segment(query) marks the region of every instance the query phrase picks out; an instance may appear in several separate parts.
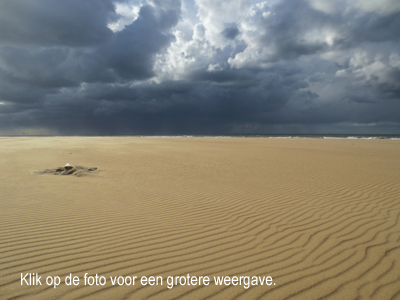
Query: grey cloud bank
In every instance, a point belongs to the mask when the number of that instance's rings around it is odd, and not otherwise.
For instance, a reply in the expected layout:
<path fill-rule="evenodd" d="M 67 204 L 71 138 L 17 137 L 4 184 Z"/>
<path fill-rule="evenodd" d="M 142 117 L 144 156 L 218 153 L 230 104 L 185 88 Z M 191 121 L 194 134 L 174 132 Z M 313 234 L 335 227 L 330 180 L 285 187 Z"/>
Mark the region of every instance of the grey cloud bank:
<path fill-rule="evenodd" d="M 371 1 L 344 1 L 288 0 L 260 1 L 251 0 L 141 1 L 95 1 L 5 0 L 0 3 L 0 134 L 64 134 L 68 135 L 183 134 L 340 133 L 377 133 L 400 134 L 400 36 L 397 31 L 400 26 L 400 5 L 397 0 Z"/>

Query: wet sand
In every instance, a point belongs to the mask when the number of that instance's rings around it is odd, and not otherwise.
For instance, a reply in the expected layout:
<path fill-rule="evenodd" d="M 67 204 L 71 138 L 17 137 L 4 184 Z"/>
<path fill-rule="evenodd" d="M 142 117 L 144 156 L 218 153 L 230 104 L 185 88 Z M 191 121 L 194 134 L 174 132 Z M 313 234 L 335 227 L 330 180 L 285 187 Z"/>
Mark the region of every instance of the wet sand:
<path fill-rule="evenodd" d="M 400 141 L 247 138 L 79 137 L 12 137 L 0 139 L 0 299 L 322 299 L 400 299 Z M 215 286 L 213 276 L 271 276 L 274 283 L 254 286 Z M 62 167 L 67 163 L 98 168 L 95 173 L 80 177 L 36 173 L 48 169 Z M 167 276 L 188 276 L 210 276 L 210 285 L 175 286 L 168 289 Z M 108 280 L 105 285 L 84 286 L 84 273 L 103 276 Z M 135 285 L 126 286 L 112 285 L 110 276 L 137 276 Z M 39 273 L 42 285 L 21 285 L 21 274 Z M 164 285 L 142 286 L 139 279 L 143 276 L 162 276 Z M 63 282 L 55 288 L 46 284 L 46 276 L 59 276 Z M 80 278 L 79 285 L 66 285 L 63 281 L 69 273 Z"/>

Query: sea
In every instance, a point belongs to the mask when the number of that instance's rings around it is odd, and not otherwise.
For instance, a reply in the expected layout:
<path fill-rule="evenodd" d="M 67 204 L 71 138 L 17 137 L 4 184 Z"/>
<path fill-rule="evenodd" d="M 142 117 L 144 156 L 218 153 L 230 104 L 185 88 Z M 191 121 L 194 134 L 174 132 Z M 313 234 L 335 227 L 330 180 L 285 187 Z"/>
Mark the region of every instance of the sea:
<path fill-rule="evenodd" d="M 302 138 L 325 139 L 366 139 L 373 140 L 371 139 L 386 140 L 400 140 L 400 135 L 374 134 L 371 135 L 367 134 L 259 134 L 255 135 L 251 134 L 237 134 L 233 135 L 113 135 L 113 137 L 184 137 L 188 138 L 193 137 L 204 137 L 227 138 L 235 137 L 246 138 L 277 138 L 286 139 Z M 52 136 L 46 135 L 0 135 L 0 137 L 50 137 Z M 107 137 L 105 136 L 92 136 L 95 137 Z M 63 137 L 61 136 L 53 136 L 56 137 Z"/>
<path fill-rule="evenodd" d="M 345 134 L 270 134 L 248 135 L 249 134 L 243 135 L 238 134 L 236 135 L 211 135 L 213 136 L 207 135 L 170 135 L 158 136 L 152 135 L 151 137 L 204 137 L 227 138 L 233 137 L 250 138 L 276 138 L 287 139 L 302 138 L 325 139 L 370 139 L 391 140 L 400 140 L 400 135 L 381 135 L 373 134 L 375 135 L 361 134 L 363 135 L 357 134 L 349 134 L 351 135 Z"/>

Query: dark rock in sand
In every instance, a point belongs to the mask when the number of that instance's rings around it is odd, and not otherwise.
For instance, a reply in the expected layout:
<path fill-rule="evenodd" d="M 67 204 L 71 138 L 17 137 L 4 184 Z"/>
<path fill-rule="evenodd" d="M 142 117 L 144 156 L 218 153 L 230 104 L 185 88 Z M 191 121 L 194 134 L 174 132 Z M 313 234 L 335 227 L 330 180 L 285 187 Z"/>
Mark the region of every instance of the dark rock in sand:
<path fill-rule="evenodd" d="M 60 167 L 52 169 L 47 169 L 43 171 L 35 172 L 38 174 L 42 174 L 61 175 L 73 175 L 78 177 L 85 176 L 95 173 L 96 173 L 97 167 L 90 167 L 90 168 L 82 166 L 74 166 L 68 165 L 64 167 Z"/>

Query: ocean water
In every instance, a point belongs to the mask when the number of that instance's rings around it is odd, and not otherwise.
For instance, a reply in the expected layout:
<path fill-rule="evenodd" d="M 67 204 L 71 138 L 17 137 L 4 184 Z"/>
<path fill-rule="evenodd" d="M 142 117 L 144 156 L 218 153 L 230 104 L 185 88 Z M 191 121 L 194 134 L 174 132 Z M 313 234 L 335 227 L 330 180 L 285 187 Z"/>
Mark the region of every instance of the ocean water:
<path fill-rule="evenodd" d="M 364 135 L 366 134 L 360 135 L 356 135 L 352 134 L 350 135 L 340 134 L 336 134 L 322 135 L 315 134 L 311 135 L 271 135 L 267 137 L 274 138 L 307 138 L 328 139 L 379 139 L 400 140 L 400 135 Z"/>
<path fill-rule="evenodd" d="M 396 140 L 400 140 L 400 135 L 373 135 L 361 134 L 363 135 L 352 134 L 346 135 L 348 134 L 267 134 L 263 135 L 239 135 L 217 136 L 211 136 L 214 137 L 250 137 L 255 138 L 253 137 L 266 138 L 280 138 L 284 139 L 293 138 L 304 138 L 327 139 L 375 139 Z M 192 136 L 184 136 L 182 137 L 194 137 Z M 201 136 L 196 136 L 199 137 Z"/>
<path fill-rule="evenodd" d="M 238 134 L 234 135 L 119 135 L 121 136 L 116 135 L 115 137 L 183 137 L 187 138 L 196 137 L 203 137 L 226 138 L 232 137 L 251 138 L 280 138 L 284 139 L 293 138 L 304 138 L 327 139 L 365 139 L 396 140 L 400 140 L 400 135 L 381 135 L 373 134 L 375 135 L 361 134 L 363 135 L 357 134 L 271 134 L 249 135 L 243 135 Z M 47 135 L 0 135 L 0 137 L 52 137 Z M 55 137 L 63 137 L 61 136 L 52 136 Z M 102 136 L 93 136 L 96 137 L 104 137 Z M 73 137 L 79 137 L 78 135 Z"/>

